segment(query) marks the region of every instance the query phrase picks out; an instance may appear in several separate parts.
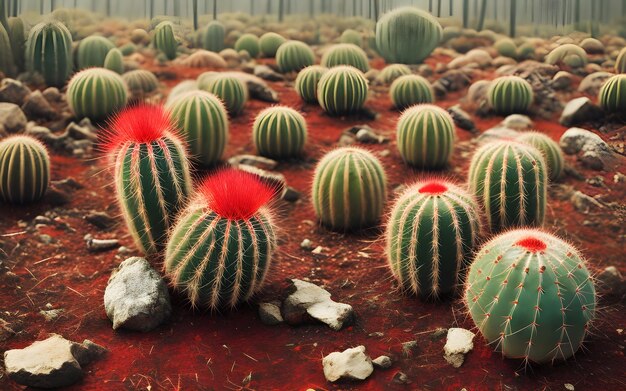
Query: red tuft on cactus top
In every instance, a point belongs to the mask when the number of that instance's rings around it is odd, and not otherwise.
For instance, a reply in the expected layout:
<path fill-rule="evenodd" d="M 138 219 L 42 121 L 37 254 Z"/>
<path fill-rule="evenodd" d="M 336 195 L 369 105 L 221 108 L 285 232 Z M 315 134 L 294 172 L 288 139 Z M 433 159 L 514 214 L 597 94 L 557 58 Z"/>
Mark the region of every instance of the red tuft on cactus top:
<path fill-rule="evenodd" d="M 259 209 L 270 201 L 276 193 L 277 189 L 265 183 L 259 178 L 253 174 L 234 169 L 223 169 L 205 178 L 199 187 L 198 191 L 205 199 L 209 208 L 220 216 L 232 220 L 246 220 L 252 217 Z"/>
<path fill-rule="evenodd" d="M 440 182 L 436 182 L 432 181 L 434 182 L 429 182 L 422 186 L 418 189 L 419 193 L 425 194 L 436 195 L 444 193 L 448 190 L 448 188 L 444 183 Z"/>
<path fill-rule="evenodd" d="M 522 247 L 528 251 L 534 253 L 545 250 L 547 246 L 545 242 L 537 238 L 533 237 L 527 237 L 520 240 L 515 243 L 518 246 Z"/>

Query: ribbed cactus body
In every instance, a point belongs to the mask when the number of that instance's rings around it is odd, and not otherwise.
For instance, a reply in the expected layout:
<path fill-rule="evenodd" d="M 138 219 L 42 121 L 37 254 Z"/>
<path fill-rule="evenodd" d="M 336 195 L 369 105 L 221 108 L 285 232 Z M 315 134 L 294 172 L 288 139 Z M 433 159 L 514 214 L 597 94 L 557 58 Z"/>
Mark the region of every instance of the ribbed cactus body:
<path fill-rule="evenodd" d="M 80 41 L 77 51 L 77 61 L 78 69 L 82 70 L 83 69 L 93 67 L 103 67 L 104 65 L 105 59 L 109 51 L 116 47 L 111 41 L 104 37 L 100 36 L 90 36 Z"/>
<path fill-rule="evenodd" d="M 64 85 L 72 72 L 73 65 L 72 54 L 72 38 L 70 32 L 65 25 L 57 21 L 52 20 L 40 23 L 31 28 L 26 45 L 26 61 L 28 71 L 41 73 L 47 85 L 60 87 Z"/>
<path fill-rule="evenodd" d="M 413 7 L 402 7 L 387 13 L 380 18 L 376 25 L 376 47 L 379 54 L 389 63 L 416 64 L 421 63 L 438 46 L 443 34 L 442 28 L 437 19 L 426 12 Z"/>
<path fill-rule="evenodd" d="M 0 24 L 0 53 L 3 53 L 0 57 L 0 71 L 7 75 L 11 76 L 15 74 L 16 70 L 13 55 L 10 39 L 8 33 L 2 24 Z"/>
<path fill-rule="evenodd" d="M 303 42 L 291 40 L 284 43 L 279 47 L 276 53 L 276 62 L 281 72 L 286 73 L 288 72 L 299 71 L 304 68 L 313 65 L 315 61 L 315 56 L 311 48 Z"/>
<path fill-rule="evenodd" d="M 408 188 L 399 198 L 393 208 L 386 230 L 386 252 L 391 272 L 403 289 L 423 297 L 434 298 L 453 293 L 461 286 L 464 269 L 468 264 L 479 235 L 480 220 L 475 201 L 466 191 L 451 183 L 438 180 L 419 181 Z"/>
<path fill-rule="evenodd" d="M 404 161 L 410 165 L 425 168 L 440 168 L 447 164 L 453 152 L 456 133 L 453 118 L 444 110 L 435 105 L 425 104 L 411 107 L 404 112 L 398 121 L 396 132 L 398 150 Z"/>
<path fill-rule="evenodd" d="M 434 95 L 431 84 L 424 77 L 417 75 L 405 75 L 397 78 L 391 85 L 389 93 L 394 107 L 400 109 L 404 109 L 417 104 L 428 103 L 434 103 Z"/>
<path fill-rule="evenodd" d="M 360 111 L 367 97 L 368 87 L 367 81 L 362 72 L 355 68 L 350 66 L 338 66 L 328 70 L 321 78 L 317 87 L 317 97 L 320 105 L 328 114 L 335 115 L 350 114 Z"/>
<path fill-rule="evenodd" d="M 552 50 L 545 58 L 545 62 L 553 65 L 561 63 L 565 64 L 573 68 L 583 67 L 587 62 L 587 54 L 584 49 L 574 44 L 563 44 Z"/>
<path fill-rule="evenodd" d="M 139 69 L 123 73 L 122 78 L 128 87 L 131 101 L 143 101 L 159 90 L 159 81 L 155 75 L 151 72 L 143 69 Z"/>
<path fill-rule="evenodd" d="M 253 34 L 247 33 L 240 36 L 235 43 L 234 48 L 237 52 L 244 50 L 247 51 L 250 57 L 254 58 L 258 57 L 260 51 L 259 42 L 259 38 Z"/>
<path fill-rule="evenodd" d="M 153 43 L 156 49 L 165 54 L 166 57 L 170 60 L 176 59 L 177 54 L 178 42 L 175 35 L 174 30 L 174 26 L 171 22 L 167 21 L 163 21 L 155 27 L 154 34 Z"/>
<path fill-rule="evenodd" d="M 278 49 L 282 44 L 286 42 L 285 38 L 279 34 L 272 32 L 267 32 L 260 37 L 259 42 L 259 46 L 262 57 L 267 57 L 274 58 Z"/>
<path fill-rule="evenodd" d="M 46 149 L 40 141 L 28 136 L 12 136 L 0 141 L 0 200 L 14 204 L 24 204 L 36 201 L 43 197 L 48 187 L 50 178 L 50 160 Z"/>
<path fill-rule="evenodd" d="M 538 363 L 544 363 L 567 359 L 573 355 L 581 345 L 595 313 L 596 301 L 595 287 L 582 257 L 575 248 L 555 236 L 539 230 L 522 229 L 510 231 L 496 237 L 482 247 L 472 264 L 467 279 L 465 301 L 474 322 L 488 342 L 505 357 L 522 359 Z"/>
<path fill-rule="evenodd" d="M 624 113 L 626 110 L 626 74 L 620 74 L 611 77 L 602 85 L 598 97 L 600 105 L 605 111 L 612 113 Z"/>
<path fill-rule="evenodd" d="M 517 76 L 503 76 L 492 81 L 487 92 L 488 101 L 490 105 L 496 113 L 504 115 L 519 113 L 524 113 L 529 109 L 533 102 L 534 97 L 531 85 L 525 80 Z"/>
<path fill-rule="evenodd" d="M 340 37 L 340 42 L 346 44 L 352 44 L 361 47 L 363 44 L 363 39 L 361 35 L 362 34 L 357 31 L 352 29 L 347 29 L 342 32 L 342 33 Z"/>
<path fill-rule="evenodd" d="M 115 72 L 119 74 L 123 74 L 124 70 L 123 56 L 121 51 L 116 48 L 112 48 L 107 54 L 104 61 L 104 68 L 108 69 Z"/>
<path fill-rule="evenodd" d="M 557 180 L 563 173 L 565 164 L 563 153 L 558 143 L 553 140 L 548 136 L 539 132 L 526 132 L 517 138 L 518 141 L 531 145 L 541 152 L 545 160 L 548 171 L 548 176 L 551 181 Z"/>
<path fill-rule="evenodd" d="M 366 53 L 359 47 L 353 44 L 344 43 L 346 44 L 338 44 L 334 45 L 327 50 L 322 57 L 321 61 L 321 65 L 329 68 L 341 65 L 348 65 L 356 68 L 363 72 L 367 72 L 369 69 L 368 59 Z"/>
<path fill-rule="evenodd" d="M 213 21 L 208 24 L 204 33 L 202 37 L 202 44 L 204 49 L 211 51 L 216 52 L 216 53 L 224 49 L 225 34 L 225 27 L 219 21 Z"/>
<path fill-rule="evenodd" d="M 407 66 L 403 64 L 391 64 L 383 68 L 380 73 L 376 80 L 380 80 L 383 84 L 390 84 L 398 78 L 405 75 L 411 75 L 411 69 Z"/>
<path fill-rule="evenodd" d="M 259 154 L 268 157 L 276 159 L 287 158 L 297 156 L 302 153 L 307 137 L 307 129 L 306 122 L 303 116 L 295 110 L 288 107 L 280 106 L 274 106 L 261 111 L 257 116 L 253 125 L 252 139 Z"/>
<path fill-rule="evenodd" d="M 229 114 L 233 116 L 237 116 L 243 112 L 246 103 L 248 99 L 248 91 L 247 87 L 242 81 L 235 77 L 227 75 L 218 74 L 206 79 L 206 84 L 202 83 L 199 83 L 199 87 L 215 95 L 223 101 Z"/>
<path fill-rule="evenodd" d="M 89 68 L 78 73 L 72 78 L 68 84 L 67 93 L 66 97 L 69 105 L 78 118 L 87 117 L 93 120 L 102 120 L 124 107 L 128 98 L 127 88 L 121 76 L 114 72 L 103 68 Z"/>
<path fill-rule="evenodd" d="M 619 74 L 623 74 L 626 73 L 626 48 L 623 48 L 619 53 L 615 63 L 615 72 Z"/>
<path fill-rule="evenodd" d="M 301 99 L 307 103 L 317 103 L 317 89 L 319 81 L 324 73 L 329 69 L 321 66 L 312 65 L 314 66 L 309 66 L 301 70 L 298 74 L 295 81 L 295 89 Z"/>
<path fill-rule="evenodd" d="M 334 150 L 325 155 L 318 164 L 315 171 L 312 192 L 312 202 L 317 216 L 322 223 L 332 229 L 341 231 L 354 230 L 372 225 L 379 221 L 386 201 L 386 178 L 383 167 L 377 158 L 366 150 L 357 148 L 347 147 Z"/>
<path fill-rule="evenodd" d="M 20 72 L 25 70 L 25 52 L 26 34 L 23 20 L 19 17 L 12 17 L 8 19 L 8 28 L 7 32 L 10 40 L 14 63 Z"/>
<path fill-rule="evenodd" d="M 191 91 L 181 95 L 168 106 L 173 118 L 177 123 L 182 135 L 186 138 L 190 155 L 203 165 L 209 166 L 219 162 L 223 154 L 229 135 L 229 125 L 227 113 L 223 104 L 216 96 L 204 91 Z"/>
<path fill-rule="evenodd" d="M 481 147 L 474 155 L 471 162 L 469 172 L 469 183 L 471 191 L 483 205 L 488 223 L 492 231 L 496 232 L 506 228 L 524 226 L 541 226 L 544 222 L 547 198 L 546 194 L 547 180 L 548 175 L 545 161 L 540 151 L 531 146 L 509 140 L 492 142 Z"/>

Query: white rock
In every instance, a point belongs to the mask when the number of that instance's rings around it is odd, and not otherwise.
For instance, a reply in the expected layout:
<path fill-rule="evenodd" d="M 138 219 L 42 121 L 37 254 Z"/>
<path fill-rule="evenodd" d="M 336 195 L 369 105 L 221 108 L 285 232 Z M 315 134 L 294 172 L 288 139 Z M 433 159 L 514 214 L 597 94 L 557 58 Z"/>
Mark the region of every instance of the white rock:
<path fill-rule="evenodd" d="M 602 170 L 613 164 L 614 158 L 611 148 L 599 136 L 592 132 L 581 128 L 570 128 L 561 136 L 560 145 L 563 150 L 566 154 L 576 154 L 582 152 L 579 158 L 584 165 L 596 170 Z"/>
<path fill-rule="evenodd" d="M 10 134 L 13 133 L 19 133 L 23 132 L 25 128 L 27 123 L 27 119 L 24 113 L 21 108 L 17 105 L 13 103 L 6 103 L 2 102 L 4 103 L 0 103 L 0 133 L 6 132 Z"/>
<path fill-rule="evenodd" d="M 515 130 L 520 131 L 532 129 L 534 125 L 532 120 L 528 116 L 519 114 L 511 114 L 505 118 L 502 122 L 502 126 Z"/>
<path fill-rule="evenodd" d="M 270 303 L 259 303 L 259 316 L 262 322 L 267 325 L 275 325 L 283 322 L 284 321 L 280 311 L 280 303 L 268 302 Z"/>
<path fill-rule="evenodd" d="M 477 140 L 481 145 L 487 143 L 498 140 L 509 139 L 513 139 L 517 138 L 521 133 L 516 130 L 501 126 L 499 126 L 486 130 L 485 132 L 481 133 Z"/>
<path fill-rule="evenodd" d="M 392 366 L 392 361 L 390 357 L 383 355 L 371 361 L 376 368 L 387 369 Z"/>
<path fill-rule="evenodd" d="M 361 345 L 357 347 L 346 350 L 342 352 L 334 352 L 324 357 L 322 361 L 324 373 L 327 380 L 333 382 L 340 380 L 364 380 L 372 374 L 374 368 L 370 357 L 365 352 L 365 347 Z"/>
<path fill-rule="evenodd" d="M 559 121 L 563 126 L 571 126 L 594 120 L 601 117 L 603 113 L 599 107 L 592 103 L 590 99 L 586 97 L 579 97 L 568 102 L 564 108 Z"/>
<path fill-rule="evenodd" d="M 445 360 L 456 368 L 460 367 L 464 361 L 464 355 L 473 349 L 473 339 L 476 335 L 468 330 L 461 328 L 448 328 L 447 340 L 444 349 L 444 356 Z"/>

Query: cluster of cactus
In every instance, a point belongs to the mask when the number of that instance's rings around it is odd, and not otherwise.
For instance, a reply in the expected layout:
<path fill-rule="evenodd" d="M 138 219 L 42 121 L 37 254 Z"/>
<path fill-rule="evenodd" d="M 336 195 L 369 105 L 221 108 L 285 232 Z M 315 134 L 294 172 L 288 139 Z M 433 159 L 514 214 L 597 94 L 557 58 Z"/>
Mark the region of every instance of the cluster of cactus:
<path fill-rule="evenodd" d="M 215 96 L 205 91 L 197 90 L 182 94 L 168 105 L 172 118 L 177 124 L 187 143 L 191 158 L 196 160 L 204 166 L 209 166 L 219 162 L 223 154 L 229 136 L 229 124 L 226 110 L 222 102 Z"/>
<path fill-rule="evenodd" d="M 522 358 L 526 362 L 546 363 L 566 359 L 574 355 L 582 343 L 596 310 L 596 295 L 593 281 L 581 255 L 574 247 L 551 234 L 535 229 L 520 229 L 507 232 L 492 239 L 481 248 L 471 265 L 466 284 L 465 301 L 472 319 L 487 341 L 506 358 Z"/>
<path fill-rule="evenodd" d="M 259 45 L 260 51 L 262 56 L 272 58 L 276 56 L 277 51 L 282 44 L 286 42 L 285 38 L 279 34 L 272 32 L 267 32 L 260 37 L 259 41 Z"/>
<path fill-rule="evenodd" d="M 619 74 L 611 77 L 602 85 L 598 97 L 600 105 L 605 111 L 612 113 L 624 113 L 626 110 L 626 74 Z"/>
<path fill-rule="evenodd" d="M 159 90 L 159 81 L 153 73 L 149 71 L 141 69 L 138 69 L 127 72 L 122 75 L 122 78 L 127 85 L 130 95 L 130 101 L 144 101 Z"/>
<path fill-rule="evenodd" d="M 6 138 L 0 142 L 0 200 L 13 204 L 24 204 L 40 200 L 45 194 L 49 185 L 50 175 L 50 160 L 46 149 L 41 142 L 29 136 L 18 135 Z"/>
<path fill-rule="evenodd" d="M 174 30 L 174 26 L 171 22 L 167 21 L 163 21 L 156 26 L 154 30 L 154 34 L 153 43 L 156 49 L 163 53 L 167 59 L 172 60 L 177 57 L 178 42 L 176 38 Z"/>
<path fill-rule="evenodd" d="M 403 109 L 417 104 L 430 103 L 434 103 L 434 93 L 431 85 L 424 77 L 417 75 L 405 75 L 397 78 L 391 85 L 389 92 L 394 108 Z"/>
<path fill-rule="evenodd" d="M 391 64 L 383 68 L 377 78 L 380 81 L 385 84 L 390 84 L 395 81 L 399 77 L 407 75 L 411 75 L 411 69 L 407 66 L 403 64 Z"/>
<path fill-rule="evenodd" d="M 119 74 L 123 74 L 124 70 L 123 56 L 121 51 L 116 48 L 112 48 L 107 54 L 104 60 L 103 67 Z"/>
<path fill-rule="evenodd" d="M 487 92 L 488 103 L 496 113 L 504 115 L 520 113 L 526 112 L 533 103 L 534 97 L 532 86 L 525 80 L 517 76 L 502 76 L 492 81 Z"/>
<path fill-rule="evenodd" d="M 31 28 L 26 44 L 26 64 L 29 72 L 36 72 L 42 75 L 47 85 L 60 87 L 64 85 L 72 72 L 73 67 L 72 52 L 72 37 L 69 30 L 63 23 L 53 20 L 40 23 Z"/>
<path fill-rule="evenodd" d="M 103 68 L 88 68 L 74 75 L 68 84 L 66 97 L 68 104 L 74 113 L 78 118 L 87 117 L 93 120 L 102 120 L 124 107 L 127 103 L 128 95 L 127 87 L 121 76 L 114 72 Z"/>
<path fill-rule="evenodd" d="M 218 52 L 224 49 L 225 33 L 225 29 L 224 25 L 217 21 L 211 21 L 207 26 L 202 37 L 202 47 L 207 50 L 215 52 Z"/>
<path fill-rule="evenodd" d="M 545 160 L 548 172 L 548 177 L 551 182 L 559 179 L 563 173 L 565 164 L 563 153 L 558 143 L 553 140 L 548 136 L 542 133 L 534 131 L 535 132 L 524 132 L 521 136 L 517 137 L 517 141 L 531 145 L 541 152 Z"/>
<path fill-rule="evenodd" d="M 276 62 L 281 72 L 285 73 L 290 72 L 299 71 L 304 68 L 313 65 L 315 61 L 315 56 L 311 48 L 303 42 L 292 40 L 284 43 L 279 47 L 276 53 Z"/>
<path fill-rule="evenodd" d="M 287 158 L 297 156 L 302 153 L 307 137 L 307 128 L 305 119 L 300 113 L 293 109 L 283 106 L 274 106 L 261 111 L 257 116 L 253 125 L 252 139 L 257 150 L 260 155 L 276 159 Z"/>
<path fill-rule="evenodd" d="M 217 74 L 211 74 L 210 77 L 204 77 L 201 83 L 198 83 L 199 87 L 215 95 L 223 101 L 229 114 L 232 116 L 237 116 L 243 111 L 248 98 L 248 90 L 246 85 L 239 79 L 232 75 L 216 73 Z"/>
<path fill-rule="evenodd" d="M 619 74 L 623 74 L 626 73 L 626 48 L 623 48 L 619 53 L 615 62 L 615 72 Z"/>
<path fill-rule="evenodd" d="M 295 81 L 295 90 L 302 100 L 307 103 L 317 103 L 317 88 L 319 81 L 324 73 L 329 69 L 321 66 L 313 65 L 314 66 L 309 66 L 301 70 L 298 74 Z"/>
<path fill-rule="evenodd" d="M 577 68 L 582 67 L 587 64 L 587 54 L 584 49 L 574 44 L 563 44 L 552 50 L 545 58 L 545 62 L 553 65 L 562 63 L 572 68 Z"/>
<path fill-rule="evenodd" d="M 252 174 L 231 169 L 219 171 L 206 179 L 199 187 L 188 207 L 182 212 L 169 238 L 165 256 L 165 272 L 175 289 L 185 293 L 192 306 L 212 309 L 231 308 L 247 300 L 261 288 L 270 265 L 271 259 L 277 245 L 272 213 L 267 205 L 276 191 Z"/>
<path fill-rule="evenodd" d="M 384 170 L 380 162 L 373 154 L 366 150 L 352 147 L 345 147 L 336 149 L 326 154 L 320 161 L 315 170 L 312 191 L 312 201 L 316 215 L 321 223 L 332 229 L 342 231 L 355 230 L 373 225 L 379 221 L 386 199 L 386 178 Z"/>
<path fill-rule="evenodd" d="M 318 101 L 323 110 L 332 115 L 350 114 L 360 111 L 367 97 L 368 89 L 368 84 L 362 72 L 355 68 L 350 66 L 337 66 L 324 73 L 320 79 L 317 88 L 317 95 Z"/>
<path fill-rule="evenodd" d="M 453 119 L 448 112 L 437 106 L 429 104 L 423 104 L 410 107 L 401 116 L 398 121 L 396 130 L 397 144 L 400 155 L 407 164 L 423 168 L 441 168 L 447 164 L 453 152 L 456 133 Z"/>
<path fill-rule="evenodd" d="M 253 34 L 247 33 L 240 36 L 235 43 L 234 48 L 237 52 L 246 51 L 250 56 L 250 57 L 254 58 L 258 57 L 260 51 L 259 38 Z"/>
<path fill-rule="evenodd" d="M 85 38 L 79 42 L 76 56 L 77 58 L 77 65 L 80 70 L 92 67 L 103 67 L 104 65 L 105 59 L 109 51 L 116 47 L 111 41 L 104 37 L 93 35 Z"/>
<path fill-rule="evenodd" d="M 514 141 L 504 140 L 488 143 L 477 150 L 472 159 L 469 170 L 469 183 L 471 191 L 483 205 L 489 227 L 494 232 L 513 227 L 526 226 L 541 226 L 544 222 L 547 198 L 546 192 L 548 174 L 545 161 L 540 151 L 529 145 Z"/>
<path fill-rule="evenodd" d="M 329 48 L 323 55 L 321 61 L 321 65 L 329 68 L 341 65 L 346 65 L 354 67 L 363 72 L 367 72 L 369 69 L 369 62 L 366 53 L 360 47 L 353 44 L 336 44 Z"/>
<path fill-rule="evenodd" d="M 480 234 L 480 220 L 475 201 L 467 192 L 454 184 L 443 180 L 428 180 L 418 182 L 409 187 L 399 198 L 393 208 L 386 229 L 386 253 L 392 274 L 398 281 L 403 289 L 427 298 L 435 298 L 456 292 L 461 285 L 463 274 Z"/>

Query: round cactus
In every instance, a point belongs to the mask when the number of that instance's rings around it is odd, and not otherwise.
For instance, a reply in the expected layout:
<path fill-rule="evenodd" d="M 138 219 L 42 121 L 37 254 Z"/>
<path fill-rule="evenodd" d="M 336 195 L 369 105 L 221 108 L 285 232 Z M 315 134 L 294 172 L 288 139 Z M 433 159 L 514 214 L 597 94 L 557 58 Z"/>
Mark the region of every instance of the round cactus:
<path fill-rule="evenodd" d="M 405 75 L 411 75 L 411 69 L 407 66 L 403 64 L 391 64 L 383 68 L 377 78 L 381 82 L 385 84 L 390 84 L 398 78 Z"/>
<path fill-rule="evenodd" d="M 104 37 L 100 36 L 89 36 L 79 42 L 77 53 L 77 64 L 79 69 L 83 69 L 93 67 L 103 67 L 108 52 L 116 46 L 111 41 Z"/>
<path fill-rule="evenodd" d="M 571 67 L 572 68 L 577 68 L 582 67 L 587 64 L 587 54 L 584 49 L 574 44 L 563 44 L 554 49 L 546 56 L 545 61 L 547 63 L 553 65 L 562 63 Z"/>
<path fill-rule="evenodd" d="M 427 180 L 418 182 L 409 187 L 399 198 L 393 208 L 386 229 L 386 253 L 392 274 L 398 281 L 403 289 L 424 297 L 433 298 L 454 293 L 461 284 L 464 270 L 468 264 L 479 235 L 480 220 L 475 201 L 466 191 L 449 182 L 440 180 Z"/>
<path fill-rule="evenodd" d="M 202 165 L 209 166 L 218 162 L 222 157 L 228 138 L 228 132 L 229 124 L 226 110 L 222 102 L 215 96 L 205 91 L 196 90 L 188 92 L 181 95 L 168 106 L 173 119 L 177 124 L 187 142 L 191 156 L 198 160 Z"/>
<path fill-rule="evenodd" d="M 492 81 L 487 92 L 488 101 L 489 105 L 493 108 L 496 113 L 504 115 L 519 113 L 524 113 L 529 109 L 533 102 L 534 97 L 531 85 L 525 80 L 520 77 L 514 76 L 503 76 Z"/>
<path fill-rule="evenodd" d="M 107 54 L 104 61 L 104 68 L 111 70 L 121 75 L 124 71 L 123 56 L 120 50 L 116 48 L 112 48 Z"/>
<path fill-rule="evenodd" d="M 527 362 L 545 363 L 566 359 L 574 355 L 582 343 L 590 323 L 594 318 L 596 306 L 596 295 L 593 282 L 582 256 L 574 247 L 551 234 L 536 229 L 520 229 L 507 232 L 496 237 L 484 245 L 477 254 L 468 274 L 465 296 L 465 301 L 472 319 L 487 341 L 504 356 L 510 358 L 520 358 Z"/>
<path fill-rule="evenodd" d="M 455 124 L 449 113 L 438 106 L 426 104 L 409 107 L 402 115 L 398 121 L 396 132 L 398 150 L 403 159 L 407 164 L 423 168 L 440 168 L 447 164 L 453 152 L 455 136 Z"/>
<path fill-rule="evenodd" d="M 615 72 L 619 74 L 623 74 L 626 73 L 626 48 L 623 48 L 619 53 L 615 63 Z"/>
<path fill-rule="evenodd" d="M 603 84 L 599 92 L 599 102 L 601 107 L 608 112 L 623 113 L 626 109 L 626 74 L 619 74 L 611 77 Z"/>
<path fill-rule="evenodd" d="M 325 155 L 318 164 L 315 170 L 312 192 L 312 202 L 317 216 L 322 223 L 332 229 L 341 231 L 354 230 L 373 225 L 380 220 L 386 198 L 386 177 L 382 166 L 378 159 L 367 150 L 351 147 L 346 147 L 333 150 Z"/>
<path fill-rule="evenodd" d="M 127 85 L 130 93 L 130 101 L 144 101 L 150 97 L 159 90 L 159 81 L 155 75 L 151 72 L 143 69 L 138 69 L 123 74 L 122 78 Z"/>
<path fill-rule="evenodd" d="M 480 148 L 474 155 L 471 162 L 469 172 L 469 183 L 471 191 L 483 205 L 487 218 L 488 224 L 494 232 L 507 228 L 522 226 L 541 226 L 544 222 L 547 198 L 546 192 L 547 182 L 547 167 L 541 152 L 532 146 L 508 140 L 490 142 Z"/>
<path fill-rule="evenodd" d="M 434 95 L 431 84 L 423 77 L 416 75 L 406 75 L 397 78 L 391 85 L 389 93 L 393 104 L 395 108 L 402 109 L 418 104 L 434 102 Z"/>
<path fill-rule="evenodd" d="M 11 44 L 10 38 L 8 33 L 2 24 L 0 24 L 0 53 L 3 53 L 0 57 L 0 72 L 9 75 L 13 75 L 16 71 Z"/>
<path fill-rule="evenodd" d="M 40 23 L 31 28 L 26 44 L 26 58 L 27 68 L 29 72 L 36 72 L 41 74 L 48 85 L 60 87 L 64 85 L 72 72 L 73 65 L 72 56 L 72 38 L 70 32 L 64 24 L 54 20 Z"/>
<path fill-rule="evenodd" d="M 216 21 L 211 21 L 207 26 L 202 37 L 202 45 L 204 49 L 211 51 L 216 52 L 216 53 L 224 49 L 225 35 L 225 27 L 220 22 Z"/>
<path fill-rule="evenodd" d="M 18 71 L 24 71 L 25 67 L 25 44 L 26 40 L 25 31 L 26 33 L 24 22 L 21 17 L 10 17 L 8 21 L 7 33 L 10 41 L 13 59 Z"/>
<path fill-rule="evenodd" d="M 548 136 L 539 132 L 526 132 L 517 138 L 518 141 L 531 145 L 541 152 L 545 160 L 548 171 L 548 176 L 550 181 L 555 181 L 561 176 L 564 170 L 564 158 L 563 153 L 558 143 L 557 143 Z"/>
<path fill-rule="evenodd" d="M 163 53 L 169 60 L 175 59 L 177 55 L 178 42 L 175 36 L 174 31 L 174 26 L 171 22 L 167 21 L 163 21 L 155 27 L 154 34 L 153 43 L 156 49 Z"/>
<path fill-rule="evenodd" d="M 231 169 L 217 172 L 203 181 L 188 207 L 183 211 L 170 236 L 165 255 L 165 273 L 175 289 L 184 292 L 193 307 L 215 309 L 234 306 L 249 299 L 260 290 L 270 266 L 272 256 L 277 246 L 272 214 L 267 204 L 274 196 L 275 190 L 252 174 Z"/>
<path fill-rule="evenodd" d="M 67 93 L 66 97 L 69 105 L 78 118 L 87 117 L 93 120 L 101 120 L 125 106 L 128 96 L 126 85 L 120 75 L 107 69 L 101 68 L 89 68 L 77 73 L 68 84 Z"/>
<path fill-rule="evenodd" d="M 281 72 L 285 73 L 289 72 L 298 71 L 306 67 L 313 65 L 315 61 L 315 56 L 311 48 L 303 42 L 291 40 L 284 43 L 279 47 L 276 53 L 276 62 Z"/>
<path fill-rule="evenodd" d="M 369 69 L 369 65 L 367 56 L 361 47 L 351 44 L 337 44 L 330 47 L 323 55 L 321 61 L 321 65 L 329 68 L 341 65 L 348 65 L 356 68 L 363 72 L 367 72 Z"/>
<path fill-rule="evenodd" d="M 413 7 L 401 7 L 383 15 L 376 24 L 376 44 L 377 50 L 384 59 L 390 63 L 415 64 L 421 63 L 438 46 L 443 34 L 442 28 L 437 19 L 426 12 Z"/>
<path fill-rule="evenodd" d="M 301 154 L 306 142 L 307 134 L 307 129 L 306 122 L 302 115 L 295 110 L 288 107 L 280 106 L 266 108 L 258 114 L 253 125 L 252 139 L 259 154 L 271 158 L 277 159 L 293 157 Z"/>
<path fill-rule="evenodd" d="M 234 48 L 238 53 L 243 50 L 247 51 L 250 57 L 254 58 L 258 57 L 260 50 L 259 42 L 259 38 L 253 34 L 247 33 L 240 36 L 235 43 Z"/>
<path fill-rule="evenodd" d="M 355 68 L 350 66 L 338 66 L 328 70 L 321 77 L 317 87 L 317 96 L 320 106 L 328 113 L 332 115 L 350 114 L 360 111 L 367 97 L 368 87 L 367 81 L 362 72 Z"/>
<path fill-rule="evenodd" d="M 501 56 L 503 56 L 516 59 L 517 55 L 517 47 L 513 40 L 509 38 L 502 38 L 494 43 L 494 47 Z"/>
<path fill-rule="evenodd" d="M 317 103 L 317 89 L 318 83 L 322 76 L 328 69 L 323 66 L 309 66 L 301 70 L 298 74 L 295 81 L 295 87 L 296 91 L 302 100 L 308 103 Z"/>
<path fill-rule="evenodd" d="M 0 199 L 5 202 L 15 204 L 24 204 L 36 201 L 43 197 L 48 187 L 50 178 L 50 161 L 47 150 L 41 142 L 29 136 L 18 135 L 6 138 L 0 142 Z"/>
<path fill-rule="evenodd" d="M 340 42 L 346 44 L 352 44 L 361 47 L 363 43 L 363 39 L 361 35 L 358 31 L 351 29 L 347 29 L 342 32 L 342 33 L 340 37 Z"/>
<path fill-rule="evenodd" d="M 215 95 L 223 101 L 230 115 L 235 116 L 239 115 L 243 110 L 248 99 L 248 90 L 245 84 L 236 77 L 217 73 L 211 77 L 206 79 L 199 87 Z"/>
<path fill-rule="evenodd" d="M 259 45 L 260 51 L 263 57 L 275 57 L 278 49 L 282 44 L 286 42 L 285 38 L 279 34 L 272 32 L 267 32 L 260 37 L 259 41 Z"/>

